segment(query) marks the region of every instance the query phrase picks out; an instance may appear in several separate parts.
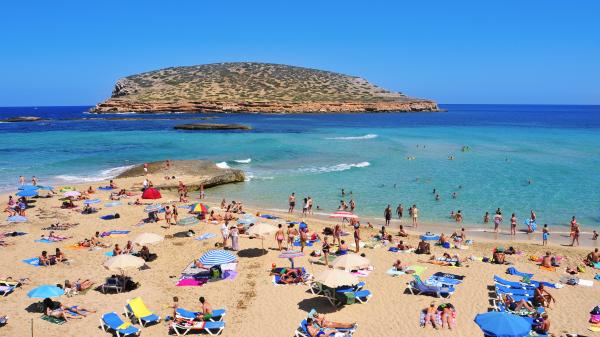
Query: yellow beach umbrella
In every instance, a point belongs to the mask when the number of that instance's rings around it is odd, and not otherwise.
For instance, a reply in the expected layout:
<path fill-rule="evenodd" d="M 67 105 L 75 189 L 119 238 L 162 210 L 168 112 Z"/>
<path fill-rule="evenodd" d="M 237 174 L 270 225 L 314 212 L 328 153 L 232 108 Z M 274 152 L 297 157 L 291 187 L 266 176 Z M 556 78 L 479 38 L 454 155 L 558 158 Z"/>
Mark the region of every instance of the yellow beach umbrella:
<path fill-rule="evenodd" d="M 339 256 L 332 261 L 332 267 L 342 269 L 348 271 L 355 269 L 359 269 L 368 267 L 372 263 L 368 259 L 356 254 L 349 253 L 344 255 Z"/>
<path fill-rule="evenodd" d="M 358 277 L 357 277 L 346 271 L 338 269 L 328 269 L 316 275 L 315 280 L 316 281 L 328 287 L 332 288 L 336 288 L 344 286 L 351 286 L 355 285 L 359 283 Z"/>
<path fill-rule="evenodd" d="M 120 271 L 122 272 L 128 269 L 133 269 L 142 267 L 145 263 L 144 259 L 128 254 L 122 254 L 110 258 L 104 262 L 103 266 L 109 270 L 114 271 Z"/>

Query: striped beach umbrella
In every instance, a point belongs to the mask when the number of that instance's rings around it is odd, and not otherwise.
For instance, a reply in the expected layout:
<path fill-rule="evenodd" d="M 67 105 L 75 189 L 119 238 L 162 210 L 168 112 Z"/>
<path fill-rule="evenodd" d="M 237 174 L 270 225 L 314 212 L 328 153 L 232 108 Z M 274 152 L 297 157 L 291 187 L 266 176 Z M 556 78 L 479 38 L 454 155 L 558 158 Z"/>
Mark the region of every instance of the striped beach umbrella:
<path fill-rule="evenodd" d="M 35 189 L 25 189 L 16 193 L 17 196 L 22 197 L 31 197 L 36 196 L 38 195 L 38 191 Z"/>
<path fill-rule="evenodd" d="M 300 251 L 293 250 L 290 250 L 283 252 L 277 257 L 282 258 L 288 258 L 291 264 L 291 268 L 294 268 L 294 263 L 293 259 L 295 258 L 304 256 L 304 253 Z"/>
<path fill-rule="evenodd" d="M 177 221 L 177 225 L 186 226 L 190 226 L 197 225 L 200 221 L 200 220 L 193 216 L 188 217 L 184 218 L 183 218 Z"/>
<path fill-rule="evenodd" d="M 152 204 L 145 207 L 144 210 L 146 212 L 153 212 L 160 211 L 161 208 L 162 210 L 162 205 L 158 203 L 154 204 Z"/>
<path fill-rule="evenodd" d="M 27 293 L 28 297 L 33 298 L 49 298 L 56 297 L 60 296 L 64 294 L 64 290 L 56 286 L 52 285 L 43 285 L 33 289 Z"/>
<path fill-rule="evenodd" d="M 82 202 L 85 204 L 97 204 L 101 202 L 101 200 L 99 199 L 89 199 Z"/>
<path fill-rule="evenodd" d="M 82 194 L 80 192 L 76 191 L 68 191 L 63 194 L 64 197 L 78 197 Z"/>
<path fill-rule="evenodd" d="M 238 258 L 231 253 L 227 251 L 223 250 L 211 250 L 204 254 L 198 261 L 206 266 L 211 266 L 224 264 L 236 262 Z"/>
<path fill-rule="evenodd" d="M 195 203 L 190 206 L 190 213 L 197 214 L 203 214 L 208 213 L 208 208 L 205 204 L 201 203 Z"/>

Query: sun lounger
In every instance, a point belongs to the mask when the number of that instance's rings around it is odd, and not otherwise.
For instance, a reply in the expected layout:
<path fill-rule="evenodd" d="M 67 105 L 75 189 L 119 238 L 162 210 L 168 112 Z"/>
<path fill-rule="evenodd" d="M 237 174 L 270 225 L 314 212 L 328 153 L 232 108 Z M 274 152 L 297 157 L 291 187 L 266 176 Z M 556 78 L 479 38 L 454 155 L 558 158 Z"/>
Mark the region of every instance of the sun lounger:
<path fill-rule="evenodd" d="M 123 321 L 119 315 L 114 312 L 103 314 L 100 320 L 103 331 L 108 332 L 108 330 L 113 330 L 118 337 L 123 336 L 135 335 L 139 335 L 140 330 L 128 322 Z"/>
<path fill-rule="evenodd" d="M 191 331 L 196 331 L 205 332 L 211 335 L 219 335 L 223 331 L 225 326 L 225 322 L 219 321 L 214 322 L 212 321 L 195 321 L 191 320 L 187 321 L 180 321 L 174 320 L 170 325 L 171 329 L 178 335 L 187 335 Z"/>
<path fill-rule="evenodd" d="M 536 287 L 532 284 L 528 284 L 520 282 L 516 282 L 505 280 L 501 278 L 496 275 L 494 275 L 494 282 L 501 285 L 512 288 L 517 289 L 533 289 Z"/>
<path fill-rule="evenodd" d="M 176 311 L 176 316 L 181 318 L 194 320 L 197 317 L 198 313 L 181 308 L 177 308 Z M 224 309 L 215 309 L 217 310 L 213 310 L 211 315 L 209 319 L 208 320 L 213 322 L 218 321 L 223 321 L 223 319 L 226 314 L 226 310 Z"/>
<path fill-rule="evenodd" d="M 117 294 L 123 291 L 123 286 L 118 278 L 114 278 L 110 277 L 112 278 L 107 278 L 105 283 L 101 286 L 102 293 L 106 293 L 106 290 L 111 289 L 116 290 Z"/>
<path fill-rule="evenodd" d="M 442 287 L 428 286 L 421 280 L 419 276 L 414 275 L 414 280 L 408 283 L 408 290 L 413 294 L 433 294 L 437 297 L 442 297 L 449 298 L 453 294 L 455 290 L 452 286 L 446 287 Z"/>
<path fill-rule="evenodd" d="M 499 293 L 511 295 L 526 296 L 533 297 L 534 293 L 534 289 L 517 289 L 504 286 L 497 284 L 496 283 L 495 289 L 497 293 Z"/>
<path fill-rule="evenodd" d="M 15 288 L 14 286 L 0 286 L 0 294 L 4 297 L 13 292 Z"/>
<path fill-rule="evenodd" d="M 143 301 L 140 297 L 137 297 L 132 299 L 127 300 L 127 304 L 125 306 L 125 315 L 129 317 L 133 317 L 144 327 L 150 323 L 158 323 L 161 321 L 161 317 L 149 310 Z"/>
<path fill-rule="evenodd" d="M 300 326 L 296 329 L 295 333 L 295 337 L 310 337 L 310 335 L 308 332 L 307 326 L 307 322 L 308 321 L 304 320 L 300 323 Z M 345 337 L 349 337 L 352 336 L 355 331 L 355 329 L 334 329 L 346 334 L 345 335 Z M 328 329 L 321 329 L 322 331 L 326 331 Z"/>

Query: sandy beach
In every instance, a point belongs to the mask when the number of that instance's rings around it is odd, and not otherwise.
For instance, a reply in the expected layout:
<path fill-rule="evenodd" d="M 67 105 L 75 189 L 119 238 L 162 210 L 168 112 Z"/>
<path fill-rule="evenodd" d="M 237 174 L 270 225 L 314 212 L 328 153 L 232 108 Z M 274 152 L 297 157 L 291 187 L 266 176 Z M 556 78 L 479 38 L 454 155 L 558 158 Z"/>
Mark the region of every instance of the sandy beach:
<path fill-rule="evenodd" d="M 323 296 L 313 295 L 305 285 L 274 285 L 269 273 L 272 264 L 287 266 L 290 262 L 279 258 L 273 235 L 264 239 L 266 254 L 261 251 L 261 240 L 241 236 L 236 277 L 195 287 L 180 287 L 175 285 L 181 272 L 192 261 L 214 247 L 220 240 L 219 225 L 203 223 L 192 227 L 197 236 L 203 233 L 214 233 L 218 237 L 201 241 L 188 237 L 177 237 L 176 233 L 188 231 L 189 227 L 173 226 L 169 229 L 162 228 L 164 221 L 136 226 L 145 216 L 144 206 L 127 205 L 141 195 L 139 191 L 143 177 L 114 180 L 120 188 L 136 191 L 137 195 L 121 200 L 123 205 L 111 208 L 103 207 L 97 214 L 85 215 L 80 213 L 82 201 L 75 202 L 80 208 L 69 210 L 59 208 L 61 195 L 50 198 L 36 198 L 27 212 L 28 222 L 2 225 L 1 232 L 22 231 L 28 234 L 4 239 L 10 246 L 1 247 L 0 274 L 31 280 L 2 299 L 0 315 L 9 315 L 9 323 L 0 330 L 4 336 L 108 336 L 99 328 L 99 319 L 102 313 L 114 311 L 120 314 L 127 299 L 140 296 L 151 310 L 163 317 L 171 314 L 172 297 L 178 295 L 180 306 L 191 310 L 198 308 L 198 296 L 204 296 L 216 308 L 227 308 L 223 336 L 292 336 L 311 308 L 326 314 L 329 320 L 344 322 L 357 322 L 359 326 L 355 336 L 427 336 L 436 335 L 481 336 L 481 331 L 473 321 L 475 315 L 490 310 L 490 288 L 494 275 L 517 281 L 516 277 L 505 274 L 507 266 L 490 264 L 475 260 L 466 262 L 460 267 L 444 267 L 418 261 L 428 260 L 429 256 L 410 253 L 392 253 L 384 246 L 360 249 L 375 267 L 368 277 L 361 277 L 373 295 L 368 303 L 348 305 L 336 310 Z M 99 250 L 71 250 L 67 247 L 93 235 L 95 231 L 130 230 L 126 237 L 104 238 L 103 242 L 111 246 L 117 243 L 122 246 L 139 233 L 148 232 L 167 236 L 164 241 L 149 248 L 158 255 L 157 260 L 148 263 L 149 269 L 126 271 L 140 285 L 138 289 L 120 294 L 104 294 L 93 289 L 84 294 L 71 297 L 62 296 L 56 299 L 64 304 L 81 306 L 97 311 L 85 318 L 58 325 L 42 320 L 39 312 L 31 312 L 30 305 L 38 300 L 27 298 L 27 292 L 38 285 L 62 283 L 67 279 L 89 278 L 98 286 L 112 273 L 101 266 L 110 248 Z M 507 242 L 503 239 L 502 246 L 513 246 L 524 253 L 506 257 L 519 271 L 535 273 L 535 280 L 557 282 L 568 265 L 578 265 L 590 248 L 572 248 L 553 243 L 548 247 L 541 247 L 539 240 Z M 598 284 L 591 287 L 566 285 L 563 289 L 549 289 L 557 301 L 547 311 L 552 323 L 551 332 L 561 336 L 564 332 L 585 334 L 588 326 L 589 312 L 597 303 Z M 419 265 L 427 268 L 421 276 L 425 278 L 439 271 L 466 276 L 449 300 L 422 295 L 412 295 L 406 292 L 407 284 L 413 277 L 409 275 L 394 277 L 385 274 L 397 258 L 407 265 Z M 419 325 L 419 312 L 433 302 L 437 304 L 452 303 L 457 311 L 455 331 L 444 329 L 436 331 L 430 326 L 422 329 Z M 462 258 L 491 256 L 492 249 L 499 245 L 492 240 L 468 234 L 476 242 L 466 250 L 446 249 L 434 245 L 432 252 L 436 257 L 447 251 Z M 72 262 L 48 267 L 34 267 L 20 261 L 38 256 L 42 250 L 54 251 L 59 246 Z M 41 229 L 56 222 L 80 224 L 57 234 L 73 237 L 58 243 L 46 244 L 33 241 L 50 232 Z M 553 272 L 540 270 L 534 262 L 528 261 L 531 255 L 541 256 L 546 250 L 563 257 L 562 266 Z M 313 276 L 326 268 L 322 263 L 307 255 L 296 260 L 296 265 L 304 266 Z M 286 220 L 294 221 L 301 220 L 301 214 L 287 214 L 248 208 L 247 213 L 267 213 L 281 216 L 280 220 L 264 220 L 275 225 Z M 309 217 L 305 219 L 311 231 L 320 233 L 323 227 L 337 223 L 323 217 Z M 166 336 L 169 327 L 163 322 L 142 329 L 142 336 Z M 181 205 L 175 192 L 163 191 L 162 203 Z M 417 235 L 430 228 L 424 225 L 404 241 L 414 246 L 418 243 Z M 92 196 L 107 203 L 110 192 L 97 190 Z M 362 229 L 363 242 L 376 233 L 377 229 Z M 100 216 L 119 212 L 120 219 L 103 221 Z M 592 280 L 595 274 L 592 268 L 577 277 Z M 208 189 L 209 201 L 228 197 L 212 195 Z M 198 193 L 191 193 L 191 202 L 198 201 Z M 186 210 L 180 209 L 180 218 L 187 216 Z M 307 247 L 306 254 L 321 246 Z M 160 181 L 161 177 L 149 176 L 150 180 Z M 89 185 L 75 186 L 84 191 Z M 94 189 L 107 183 L 92 184 Z M 209 202 L 213 208 L 218 209 L 217 203 Z M 180 177 L 184 182 L 192 177 Z M 253 200 L 243 200 L 251 205 Z M 4 201 L 9 195 L 1 195 Z"/>

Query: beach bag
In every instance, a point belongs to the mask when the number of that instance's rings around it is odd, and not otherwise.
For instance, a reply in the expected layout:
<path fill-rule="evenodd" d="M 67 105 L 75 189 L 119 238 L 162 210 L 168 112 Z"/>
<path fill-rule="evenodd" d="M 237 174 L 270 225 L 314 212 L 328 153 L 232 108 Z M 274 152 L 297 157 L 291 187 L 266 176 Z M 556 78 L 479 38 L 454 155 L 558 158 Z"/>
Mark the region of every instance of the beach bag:
<path fill-rule="evenodd" d="M 450 247 L 450 243 L 448 242 L 444 242 L 442 245 L 443 248 L 449 249 Z"/>
<path fill-rule="evenodd" d="M 114 219 L 119 219 L 120 218 L 120 214 L 118 213 L 117 212 L 114 216 Z"/>
<path fill-rule="evenodd" d="M 583 273 L 587 270 L 586 269 L 584 265 L 579 265 L 577 268 L 578 272 Z"/>
<path fill-rule="evenodd" d="M 600 315 L 600 305 L 598 305 L 594 307 L 590 313 L 592 315 Z"/>
<path fill-rule="evenodd" d="M 222 271 L 220 265 L 215 265 L 210 268 L 210 276 L 212 280 L 220 279 L 222 275 Z"/>

